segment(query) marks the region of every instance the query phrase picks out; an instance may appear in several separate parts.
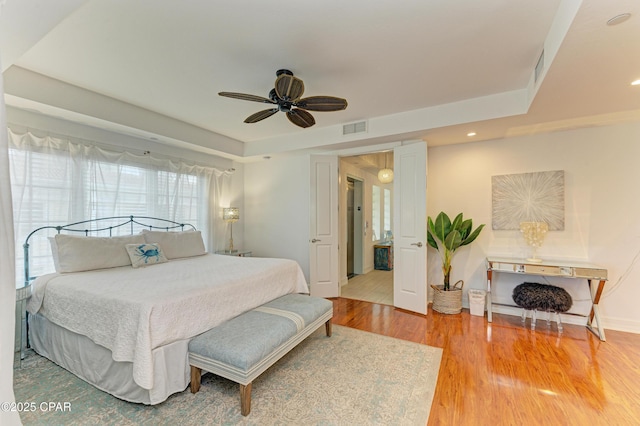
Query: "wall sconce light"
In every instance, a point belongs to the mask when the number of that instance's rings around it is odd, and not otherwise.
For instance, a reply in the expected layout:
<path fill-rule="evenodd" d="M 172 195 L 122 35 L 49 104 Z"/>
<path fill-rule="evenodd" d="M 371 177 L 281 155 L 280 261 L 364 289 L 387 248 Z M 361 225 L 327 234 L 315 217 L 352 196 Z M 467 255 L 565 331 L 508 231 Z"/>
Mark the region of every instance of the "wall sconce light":
<path fill-rule="evenodd" d="M 223 220 L 230 224 L 230 232 L 229 249 L 229 253 L 233 253 L 235 251 L 233 245 L 233 233 L 232 229 L 233 223 L 239 221 L 239 208 L 235 207 L 229 207 L 227 208 L 223 208 Z"/>

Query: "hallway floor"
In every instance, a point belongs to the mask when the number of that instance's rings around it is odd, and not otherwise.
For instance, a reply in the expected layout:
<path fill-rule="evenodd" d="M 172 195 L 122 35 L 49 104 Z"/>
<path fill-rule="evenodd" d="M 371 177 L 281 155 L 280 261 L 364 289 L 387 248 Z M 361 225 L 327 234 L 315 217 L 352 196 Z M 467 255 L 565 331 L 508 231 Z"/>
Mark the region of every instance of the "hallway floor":
<path fill-rule="evenodd" d="M 375 303 L 393 305 L 393 271 L 374 270 L 366 274 L 356 275 L 348 280 L 348 284 L 341 288 L 341 297 L 350 299 L 359 300 Z"/>

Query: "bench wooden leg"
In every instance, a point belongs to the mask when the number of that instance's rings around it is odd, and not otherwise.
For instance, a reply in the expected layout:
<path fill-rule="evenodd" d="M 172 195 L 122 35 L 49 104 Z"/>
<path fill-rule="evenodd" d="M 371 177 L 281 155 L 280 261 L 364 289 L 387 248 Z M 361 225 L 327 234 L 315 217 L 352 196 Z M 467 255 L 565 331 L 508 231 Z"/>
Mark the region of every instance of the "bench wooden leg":
<path fill-rule="evenodd" d="M 196 393 L 199 391 L 201 382 L 201 369 L 197 367 L 191 366 L 191 382 L 190 387 L 191 393 Z"/>
<path fill-rule="evenodd" d="M 247 385 L 240 384 L 241 411 L 242 416 L 246 416 L 250 413 L 251 407 L 251 395 L 252 383 L 248 383 Z"/>
<path fill-rule="evenodd" d="M 331 320 L 329 320 L 325 323 L 326 335 L 329 337 L 331 337 L 332 333 L 332 324 Z"/>

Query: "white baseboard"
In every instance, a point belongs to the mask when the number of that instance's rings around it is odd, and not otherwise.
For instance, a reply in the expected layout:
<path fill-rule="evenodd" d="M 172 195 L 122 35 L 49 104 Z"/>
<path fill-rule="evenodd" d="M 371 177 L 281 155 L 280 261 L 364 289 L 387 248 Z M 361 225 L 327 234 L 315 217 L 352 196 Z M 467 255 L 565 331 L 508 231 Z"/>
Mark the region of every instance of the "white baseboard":
<path fill-rule="evenodd" d="M 601 317 L 604 330 L 612 330 L 638 334 L 640 334 L 640 322 L 638 321 L 607 317 Z M 494 306 L 493 312 L 496 313 L 521 317 L 522 309 L 517 307 L 501 306 Z M 586 325 L 587 321 L 587 318 L 582 316 L 574 315 L 561 314 L 561 319 L 563 323 L 577 325 Z M 543 312 L 538 314 L 538 320 L 546 320 L 546 313 Z M 464 307 L 468 309 L 470 307 L 463 304 Z"/>
<path fill-rule="evenodd" d="M 346 276 L 341 278 L 339 283 L 340 285 L 340 287 L 342 287 L 348 284 L 348 276 L 347 278 Z"/>
<path fill-rule="evenodd" d="M 640 334 L 640 321 L 630 320 L 623 319 L 619 318 L 603 317 L 602 320 L 605 331 L 608 329 L 613 330 L 632 333 Z"/>
<path fill-rule="evenodd" d="M 501 306 L 493 306 L 493 313 L 509 315 L 520 317 L 522 314 L 522 309 L 517 307 Z M 569 324 L 586 326 L 587 318 L 582 316 L 574 315 L 561 314 L 561 321 L 565 324 Z M 537 320 L 546 320 L 547 316 L 546 312 L 539 312 L 537 316 Z"/>

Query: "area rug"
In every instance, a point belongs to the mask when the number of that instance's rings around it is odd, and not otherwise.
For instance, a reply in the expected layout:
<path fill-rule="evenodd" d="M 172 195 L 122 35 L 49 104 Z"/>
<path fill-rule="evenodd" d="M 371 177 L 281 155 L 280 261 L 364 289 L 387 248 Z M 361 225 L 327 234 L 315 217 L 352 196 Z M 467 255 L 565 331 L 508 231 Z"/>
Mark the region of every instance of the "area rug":
<path fill-rule="evenodd" d="M 16 402 L 31 403 L 34 410 L 20 412 L 23 425 L 51 425 L 264 425 L 425 425 L 429 416 L 442 354 L 441 349 L 334 325 L 332 337 L 326 337 L 323 326 L 253 382 L 251 413 L 244 418 L 240 413 L 239 388 L 237 384 L 209 373 L 202 376 L 202 387 L 196 395 L 187 390 L 173 395 L 161 404 L 150 406 L 125 402 L 97 389 L 46 359 L 32 353 L 23 362 L 23 368 L 14 370 Z"/>

